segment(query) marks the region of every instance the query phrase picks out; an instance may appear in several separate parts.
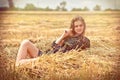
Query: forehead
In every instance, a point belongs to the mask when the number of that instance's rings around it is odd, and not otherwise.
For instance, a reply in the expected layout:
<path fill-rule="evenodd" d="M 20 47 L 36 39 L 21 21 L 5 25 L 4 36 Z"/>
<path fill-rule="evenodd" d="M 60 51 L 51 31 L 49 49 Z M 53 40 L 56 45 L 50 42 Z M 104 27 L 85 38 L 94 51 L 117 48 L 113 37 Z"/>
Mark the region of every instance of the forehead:
<path fill-rule="evenodd" d="M 84 23 L 80 20 L 78 20 L 74 22 L 74 25 L 80 25 Z"/>

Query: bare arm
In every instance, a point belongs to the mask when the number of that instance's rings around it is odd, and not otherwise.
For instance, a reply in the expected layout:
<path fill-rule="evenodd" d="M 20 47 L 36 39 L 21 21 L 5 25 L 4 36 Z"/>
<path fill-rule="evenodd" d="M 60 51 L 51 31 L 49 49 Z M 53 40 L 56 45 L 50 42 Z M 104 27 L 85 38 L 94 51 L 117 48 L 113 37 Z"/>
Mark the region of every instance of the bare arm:
<path fill-rule="evenodd" d="M 63 42 L 64 44 L 64 39 L 69 36 L 71 31 L 69 30 L 65 30 L 61 36 L 57 39 L 55 43 L 61 46 L 62 46 Z"/>

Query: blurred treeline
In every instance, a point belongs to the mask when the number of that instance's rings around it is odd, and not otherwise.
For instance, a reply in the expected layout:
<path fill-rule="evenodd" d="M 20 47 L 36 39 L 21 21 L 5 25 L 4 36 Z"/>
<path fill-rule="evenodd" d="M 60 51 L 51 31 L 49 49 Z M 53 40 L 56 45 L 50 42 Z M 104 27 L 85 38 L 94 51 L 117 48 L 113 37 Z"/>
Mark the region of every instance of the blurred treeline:
<path fill-rule="evenodd" d="M 67 2 L 65 1 L 63 1 L 59 3 L 56 7 L 57 8 L 52 9 L 54 8 L 51 8 L 48 6 L 44 8 L 40 7 L 36 7 L 34 4 L 30 3 L 26 4 L 27 5 L 23 8 L 17 7 L 14 6 L 13 0 L 8 0 L 9 6 L 10 7 L 0 7 L 0 11 L 10 10 L 11 11 L 70 11 L 66 8 Z M 92 10 L 95 11 L 120 11 L 120 9 L 113 9 L 109 8 L 102 10 L 101 7 L 103 6 L 97 5 L 95 6 L 94 6 Z M 82 9 L 81 7 L 77 8 L 75 7 L 70 10 L 71 11 L 90 11 L 90 9 L 86 6 L 85 5 Z"/>

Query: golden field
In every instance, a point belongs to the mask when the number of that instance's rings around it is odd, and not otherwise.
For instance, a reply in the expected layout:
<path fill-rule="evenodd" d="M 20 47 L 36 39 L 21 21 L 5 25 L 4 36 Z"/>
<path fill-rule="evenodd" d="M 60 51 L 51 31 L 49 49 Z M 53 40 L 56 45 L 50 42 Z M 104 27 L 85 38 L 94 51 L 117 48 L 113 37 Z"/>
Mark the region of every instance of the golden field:
<path fill-rule="evenodd" d="M 36 11 L 38 12 L 30 11 L 27 12 L 23 11 L 8 11 L 0 12 L 0 65 L 0 76 L 2 80 L 120 80 L 120 26 L 120 11 L 115 12 L 60 12 L 42 12 Z M 60 36 L 65 29 L 69 28 L 70 24 L 72 18 L 76 16 L 77 15 L 78 15 L 82 16 L 85 20 L 87 26 L 86 33 L 85 35 L 90 39 L 91 43 L 91 47 L 90 49 L 79 52 L 78 52 L 74 50 L 63 54 L 64 53 L 48 54 L 44 54 L 33 61 L 17 67 L 14 66 L 15 61 L 18 49 L 21 41 L 25 39 L 30 39 L 36 46 L 37 47 L 43 51 L 50 48 L 52 42 Z"/>

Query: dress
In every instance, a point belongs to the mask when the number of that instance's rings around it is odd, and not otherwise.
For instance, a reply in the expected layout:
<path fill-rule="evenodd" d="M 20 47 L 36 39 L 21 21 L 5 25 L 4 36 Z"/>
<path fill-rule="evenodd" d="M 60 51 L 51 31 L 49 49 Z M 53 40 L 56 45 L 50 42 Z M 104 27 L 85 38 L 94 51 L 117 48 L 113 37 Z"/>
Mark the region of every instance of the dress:
<path fill-rule="evenodd" d="M 50 50 L 46 50 L 45 54 L 46 53 L 48 54 L 51 53 L 55 53 L 59 51 L 64 53 L 73 49 L 75 49 L 79 51 L 84 50 L 82 49 L 90 48 L 90 41 L 87 37 L 83 36 L 79 36 L 75 37 L 71 37 L 65 40 L 64 44 L 61 46 L 59 46 L 59 45 L 55 43 L 55 42 L 54 40 L 51 46 L 53 48 Z M 44 52 L 41 51 L 40 50 L 38 54 L 42 54 Z"/>

